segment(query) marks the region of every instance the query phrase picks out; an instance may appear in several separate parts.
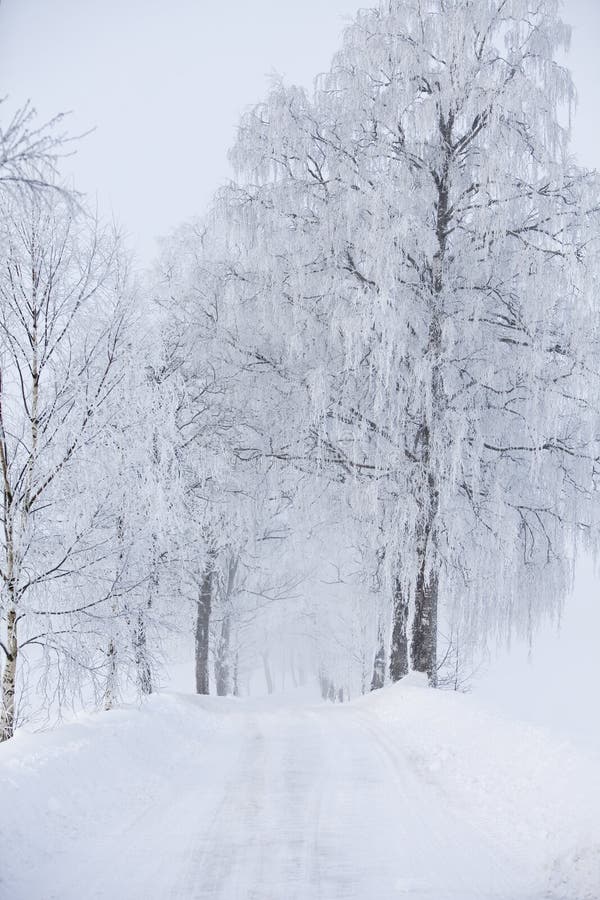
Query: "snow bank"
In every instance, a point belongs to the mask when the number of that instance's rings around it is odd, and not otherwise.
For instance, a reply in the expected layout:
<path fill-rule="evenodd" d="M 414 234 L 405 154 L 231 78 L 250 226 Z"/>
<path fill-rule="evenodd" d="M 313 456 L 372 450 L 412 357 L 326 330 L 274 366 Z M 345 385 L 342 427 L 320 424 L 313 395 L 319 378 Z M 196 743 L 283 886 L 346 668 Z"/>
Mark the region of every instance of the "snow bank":
<path fill-rule="evenodd" d="M 60 867 L 56 857 L 64 857 L 65 875 L 82 884 L 82 897 L 95 896 L 85 882 L 99 873 L 93 857 L 119 829 L 131 828 L 131 823 L 166 804 L 171 795 L 198 778 L 199 761 L 215 765 L 215 755 L 222 755 L 227 746 L 229 718 L 226 714 L 233 701 L 217 704 L 198 698 L 164 694 L 150 699 L 142 708 L 128 707 L 79 717 L 77 721 L 47 733 L 31 734 L 20 732 L 0 749 L 0 900 L 45 900 L 68 895 L 53 880 Z M 81 867 L 80 875 L 69 873 L 75 859 Z"/>
<path fill-rule="evenodd" d="M 445 796 L 459 817 L 466 816 L 501 846 L 512 846 L 512 851 L 531 871 L 533 880 L 539 880 L 545 896 L 554 900 L 600 900 L 600 755 L 561 739 L 550 732 L 490 712 L 482 702 L 470 696 L 426 689 L 422 684 L 404 682 L 357 702 L 380 722 L 397 752 L 408 757 L 423 778 Z"/>

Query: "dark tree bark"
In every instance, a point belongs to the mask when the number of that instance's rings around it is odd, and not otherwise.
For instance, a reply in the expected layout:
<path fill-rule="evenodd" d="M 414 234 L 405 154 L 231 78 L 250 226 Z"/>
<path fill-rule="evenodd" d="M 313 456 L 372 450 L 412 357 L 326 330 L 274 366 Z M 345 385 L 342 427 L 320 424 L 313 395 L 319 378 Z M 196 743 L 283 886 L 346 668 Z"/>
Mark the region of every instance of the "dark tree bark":
<path fill-rule="evenodd" d="M 407 675 L 409 670 L 408 639 L 409 600 L 400 583 L 400 579 L 396 579 L 394 593 L 393 622 L 390 661 L 390 678 L 392 682 L 397 682 Z"/>
<path fill-rule="evenodd" d="M 212 606 L 214 574 L 214 556 L 210 555 L 208 559 L 201 585 L 197 603 L 197 614 L 195 638 L 195 656 L 196 694 L 208 695 L 210 691 L 209 678 L 209 631 Z"/>
<path fill-rule="evenodd" d="M 6 659 L 2 678 L 0 720 L 0 742 L 10 739 L 14 735 L 15 725 L 15 696 L 18 652 L 19 647 L 17 637 L 18 617 L 16 607 L 12 607 L 7 614 L 7 646 L 5 650 Z"/>
<path fill-rule="evenodd" d="M 113 638 L 110 639 L 106 653 L 107 663 L 107 674 L 104 695 L 104 708 L 107 712 L 112 709 L 117 695 L 117 648 Z"/>
<path fill-rule="evenodd" d="M 433 687 L 437 686 L 437 620 L 438 598 L 438 575 L 437 571 L 430 572 L 428 578 L 425 573 L 425 560 L 423 560 L 417 582 L 415 602 L 415 614 L 413 622 L 411 650 L 411 657 L 412 667 L 415 671 L 427 674 L 429 683 Z"/>
<path fill-rule="evenodd" d="M 327 676 L 321 669 L 319 672 L 319 682 L 320 692 L 323 700 L 327 700 L 329 696 L 330 684 L 329 678 Z"/>
<path fill-rule="evenodd" d="M 139 609 L 133 633 L 133 646 L 139 687 L 142 694 L 150 696 L 153 692 L 153 676 L 148 647 L 146 620 L 145 610 Z M 158 540 L 155 533 L 152 537 L 153 553 L 149 596 L 146 605 L 146 611 L 150 612 L 159 593 L 159 577 L 158 558 Z"/>
<path fill-rule="evenodd" d="M 133 642 L 135 660 L 138 682 L 141 693 L 145 695 L 151 695 L 153 692 L 152 672 L 148 655 L 146 628 L 145 620 L 143 610 L 138 610 L 137 619 L 134 631 Z"/>
<path fill-rule="evenodd" d="M 373 691 L 383 688 L 385 681 L 385 660 L 386 654 L 385 649 L 383 629 L 380 621 L 378 629 L 377 649 L 374 660 L 372 677 L 370 690 Z"/>
<path fill-rule="evenodd" d="M 427 518 L 421 532 L 418 543 L 418 568 L 415 593 L 410 652 L 411 667 L 414 671 L 426 674 L 432 688 L 437 686 L 438 603 L 439 597 L 439 560 L 436 554 L 433 536 L 439 504 L 439 497 L 433 477 L 430 473 L 427 483 L 427 497 L 424 505 L 427 511 Z M 425 427 L 423 431 L 423 459 L 429 465 L 430 460 L 430 437 L 429 428 Z"/>
<path fill-rule="evenodd" d="M 444 278 L 448 236 L 452 229 L 453 212 L 450 197 L 454 115 L 450 113 L 445 117 L 440 114 L 439 123 L 440 135 L 445 151 L 438 171 L 432 170 L 437 195 L 435 232 L 437 245 L 430 270 L 431 288 L 431 315 L 429 329 L 427 356 L 431 366 L 431 390 L 433 417 L 430 422 L 425 418 L 417 439 L 420 449 L 425 483 L 422 502 L 424 517 L 418 548 L 419 557 L 411 647 L 411 664 L 415 671 L 427 674 L 431 687 L 437 686 L 437 641 L 440 561 L 435 549 L 435 529 L 439 506 L 439 493 L 432 457 L 433 441 L 431 431 L 435 426 L 435 417 L 442 414 L 447 406 L 442 373 L 442 312 L 446 287 Z"/>
<path fill-rule="evenodd" d="M 228 561 L 226 582 L 220 585 L 222 592 L 221 600 L 222 616 L 223 616 L 215 653 L 215 683 L 218 696 L 228 696 L 231 692 L 231 641 L 232 619 L 232 600 L 235 594 L 236 582 L 239 560 L 236 556 L 230 556 Z"/>
<path fill-rule="evenodd" d="M 218 696 L 227 696 L 230 692 L 230 649 L 231 627 L 231 618 L 229 614 L 226 614 L 223 619 L 215 656 L 215 679 L 216 691 Z"/>

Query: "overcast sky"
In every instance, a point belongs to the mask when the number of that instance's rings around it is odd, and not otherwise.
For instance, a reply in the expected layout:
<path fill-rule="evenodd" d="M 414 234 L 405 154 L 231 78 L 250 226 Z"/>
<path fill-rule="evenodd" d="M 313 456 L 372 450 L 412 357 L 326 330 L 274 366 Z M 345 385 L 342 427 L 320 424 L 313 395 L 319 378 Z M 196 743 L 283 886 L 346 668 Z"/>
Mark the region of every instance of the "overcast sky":
<path fill-rule="evenodd" d="M 349 0 L 157 0 L 2 0 L 0 7 L 0 92 L 19 104 L 30 97 L 42 117 L 72 109 L 72 131 L 96 130 L 83 141 L 77 159 L 70 163 L 79 187 L 97 196 L 101 207 L 125 226 L 144 261 L 152 257 L 154 237 L 168 232 L 185 218 L 204 210 L 214 189 L 228 177 L 227 153 L 241 112 L 265 94 L 269 73 L 280 72 L 289 81 L 310 85 L 314 75 L 325 69 L 339 42 L 341 27 L 363 3 Z M 575 28 L 570 62 L 580 95 L 574 145 L 582 162 L 599 168 L 600 0 L 565 0 L 565 15 Z"/>

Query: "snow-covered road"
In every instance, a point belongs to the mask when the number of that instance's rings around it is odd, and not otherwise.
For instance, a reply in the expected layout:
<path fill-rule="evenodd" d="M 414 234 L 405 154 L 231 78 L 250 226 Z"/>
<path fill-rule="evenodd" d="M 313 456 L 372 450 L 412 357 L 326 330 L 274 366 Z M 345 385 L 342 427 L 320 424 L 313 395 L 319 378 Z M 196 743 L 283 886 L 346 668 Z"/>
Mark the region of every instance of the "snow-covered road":
<path fill-rule="evenodd" d="M 42 736 L 24 736 L 20 755 L 18 737 L 11 754 L 0 755 L 0 775 L 12 774 L 20 804 L 33 803 L 30 824 L 22 823 L 22 833 L 30 832 L 31 846 L 23 848 L 13 833 L 2 846 L 8 863 L 0 889 L 2 900 L 290 900 L 536 900 L 548 897 L 584 900 L 566 887 L 547 894 L 549 872 L 540 870 L 539 834 L 531 846 L 514 836 L 523 823 L 511 829 L 493 820 L 496 804 L 493 784 L 487 781 L 479 802 L 457 802 L 456 784 L 442 773 L 448 756 L 403 739 L 400 723 L 384 715 L 389 705 L 365 702 L 342 707 L 312 704 L 285 706 L 203 701 L 181 697 L 163 697 L 154 702 L 153 713 L 125 710 Z M 413 729 L 409 714 L 403 726 Z"/>
<path fill-rule="evenodd" d="M 210 900 L 325 900 L 411 897 L 415 900 L 479 900 L 520 896 L 510 875 L 511 862 L 467 822 L 459 821 L 431 788 L 418 779 L 407 760 L 396 754 L 367 714 L 326 708 L 316 711 L 239 716 L 239 742 L 219 792 L 206 804 L 203 788 L 197 787 L 169 809 L 165 824 L 169 835 L 168 870 L 159 891 L 150 879 L 142 886 L 135 880 L 126 896 Z M 142 830 L 134 843 L 142 864 L 147 839 Z"/>
<path fill-rule="evenodd" d="M 66 875 L 50 896 L 59 900 L 90 898 L 123 898 L 129 900 L 334 900 L 390 900 L 404 896 L 416 900 L 508 900 L 525 897 L 512 859 L 469 822 L 453 814 L 447 802 L 418 775 L 408 759 L 398 752 L 369 711 L 354 708 L 280 709 L 248 712 L 232 707 L 233 723 L 216 737 L 208 755 L 197 754 L 195 775 L 178 784 L 175 793 L 141 817 L 120 823 L 124 828 L 93 848 L 94 866 L 86 857 L 72 870 L 73 859 L 64 868 Z M 99 881 L 90 883 L 90 871 Z"/>

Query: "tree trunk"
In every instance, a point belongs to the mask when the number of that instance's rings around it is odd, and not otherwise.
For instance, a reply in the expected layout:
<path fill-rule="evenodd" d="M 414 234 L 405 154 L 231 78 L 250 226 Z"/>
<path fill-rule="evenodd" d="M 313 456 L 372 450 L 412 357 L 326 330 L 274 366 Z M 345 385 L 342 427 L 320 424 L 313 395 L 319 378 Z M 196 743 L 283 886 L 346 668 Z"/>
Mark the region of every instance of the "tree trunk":
<path fill-rule="evenodd" d="M 107 653 L 107 664 L 108 668 L 104 696 L 104 709 L 108 711 L 113 708 L 116 695 L 117 677 L 117 649 L 114 640 L 111 639 L 108 646 Z"/>
<path fill-rule="evenodd" d="M 327 700 L 329 695 L 329 690 L 330 684 L 329 679 L 321 668 L 319 671 L 319 684 L 321 696 L 323 700 Z"/>
<path fill-rule="evenodd" d="M 7 615 L 7 631 L 6 660 L 2 678 L 2 688 L 0 718 L 0 742 L 6 741 L 14 735 L 15 725 L 15 697 L 18 651 L 18 637 L 17 633 L 18 623 L 16 607 L 11 607 Z"/>
<path fill-rule="evenodd" d="M 370 688 L 371 692 L 378 690 L 384 687 L 385 679 L 385 648 L 382 643 L 378 643 L 378 648 L 374 658 L 373 671 Z"/>
<path fill-rule="evenodd" d="M 424 467 L 428 473 L 422 506 L 425 510 L 425 520 L 421 527 L 421 534 L 417 544 L 418 567 L 414 603 L 414 615 L 412 627 L 411 652 L 411 665 L 413 670 L 427 674 L 430 686 L 437 687 L 437 645 L 439 577 L 439 560 L 436 553 L 434 535 L 439 506 L 439 496 L 431 462 L 431 436 L 429 426 L 425 424 L 421 430 L 420 439 L 422 446 L 422 456 Z M 437 368 L 433 378 L 434 398 L 442 396 Z M 436 334 L 436 343 L 442 336 Z"/>
<path fill-rule="evenodd" d="M 234 658 L 233 679 L 233 697 L 240 697 L 239 682 L 239 652 L 237 650 Z"/>
<path fill-rule="evenodd" d="M 435 461 L 432 457 L 433 442 L 431 431 L 447 406 L 442 371 L 443 341 L 442 327 L 445 289 L 444 270 L 448 237 L 452 230 L 451 177 L 454 150 L 453 145 L 454 114 L 439 117 L 439 126 L 442 145 L 445 149 L 440 169 L 434 176 L 437 191 L 436 228 L 437 248 L 432 260 L 431 271 L 431 317 L 429 328 L 427 356 L 431 367 L 431 418 L 425 416 L 417 440 L 420 445 L 424 479 L 422 503 L 424 514 L 421 539 L 418 546 L 418 566 L 411 648 L 411 663 L 414 670 L 427 674 L 430 686 L 437 687 L 437 645 L 439 574 L 440 563 L 435 546 L 435 531 L 439 505 L 439 492 L 436 479 Z"/>
<path fill-rule="evenodd" d="M 117 645 L 113 630 L 106 653 L 107 659 L 107 673 L 104 696 L 104 707 L 105 711 L 112 709 L 117 695 L 118 683 L 118 672 Z M 125 550 L 124 546 L 125 538 L 125 521 L 123 515 L 118 515 L 116 522 L 116 535 L 119 549 L 118 558 L 118 563 L 115 580 L 115 587 L 120 585 L 125 573 Z M 113 625 L 117 621 L 120 612 L 117 592 L 113 595 L 112 608 Z M 130 627 L 130 616 L 126 598 L 121 609 L 128 627 Z"/>
<path fill-rule="evenodd" d="M 427 568 L 426 549 L 422 554 L 417 581 L 415 600 L 415 610 L 413 622 L 411 648 L 411 659 L 412 667 L 415 671 L 427 674 L 430 686 L 437 687 L 437 639 L 438 593 L 439 577 L 437 569 L 432 569 L 427 575 Z"/>
<path fill-rule="evenodd" d="M 274 691 L 274 686 L 270 666 L 268 653 L 261 653 L 262 658 L 265 677 L 267 686 L 268 694 L 272 695 Z"/>
<path fill-rule="evenodd" d="M 197 605 L 197 616 L 195 638 L 195 659 L 196 693 L 202 695 L 208 695 L 210 691 L 209 680 L 209 630 L 212 605 L 214 573 L 214 558 L 209 557 L 201 584 Z"/>
<path fill-rule="evenodd" d="M 227 696 L 230 692 L 230 648 L 231 626 L 231 618 L 229 614 L 225 614 L 221 627 L 221 631 L 215 656 L 215 675 L 216 691 L 218 696 Z"/>
<path fill-rule="evenodd" d="M 408 636 L 409 604 L 408 597 L 404 591 L 399 578 L 395 580 L 391 653 L 390 658 L 390 680 L 395 683 L 399 681 L 408 674 L 409 669 L 408 646 Z"/>
<path fill-rule="evenodd" d="M 152 673 L 148 655 L 147 645 L 146 628 L 143 611 L 139 609 L 133 638 L 134 652 L 138 683 L 139 689 L 143 695 L 151 695 L 153 691 Z"/>
<path fill-rule="evenodd" d="M 134 629 L 133 644 L 139 690 L 144 695 L 151 695 L 153 691 L 153 684 L 152 669 L 149 658 L 145 610 L 139 609 L 136 624 Z M 157 536 L 153 533 L 152 540 L 152 564 L 149 596 L 146 605 L 148 612 L 152 610 L 160 589 L 158 563 Z"/>
<path fill-rule="evenodd" d="M 383 688 L 385 681 L 385 650 L 383 628 L 380 618 L 378 630 L 377 649 L 374 660 L 370 690 L 373 691 Z"/>
<path fill-rule="evenodd" d="M 227 577 L 222 598 L 223 617 L 215 654 L 215 673 L 216 691 L 218 696 L 228 696 L 231 692 L 231 637 L 233 608 L 232 603 L 236 588 L 236 578 L 239 562 L 239 558 L 234 555 L 229 557 L 227 568 Z"/>

